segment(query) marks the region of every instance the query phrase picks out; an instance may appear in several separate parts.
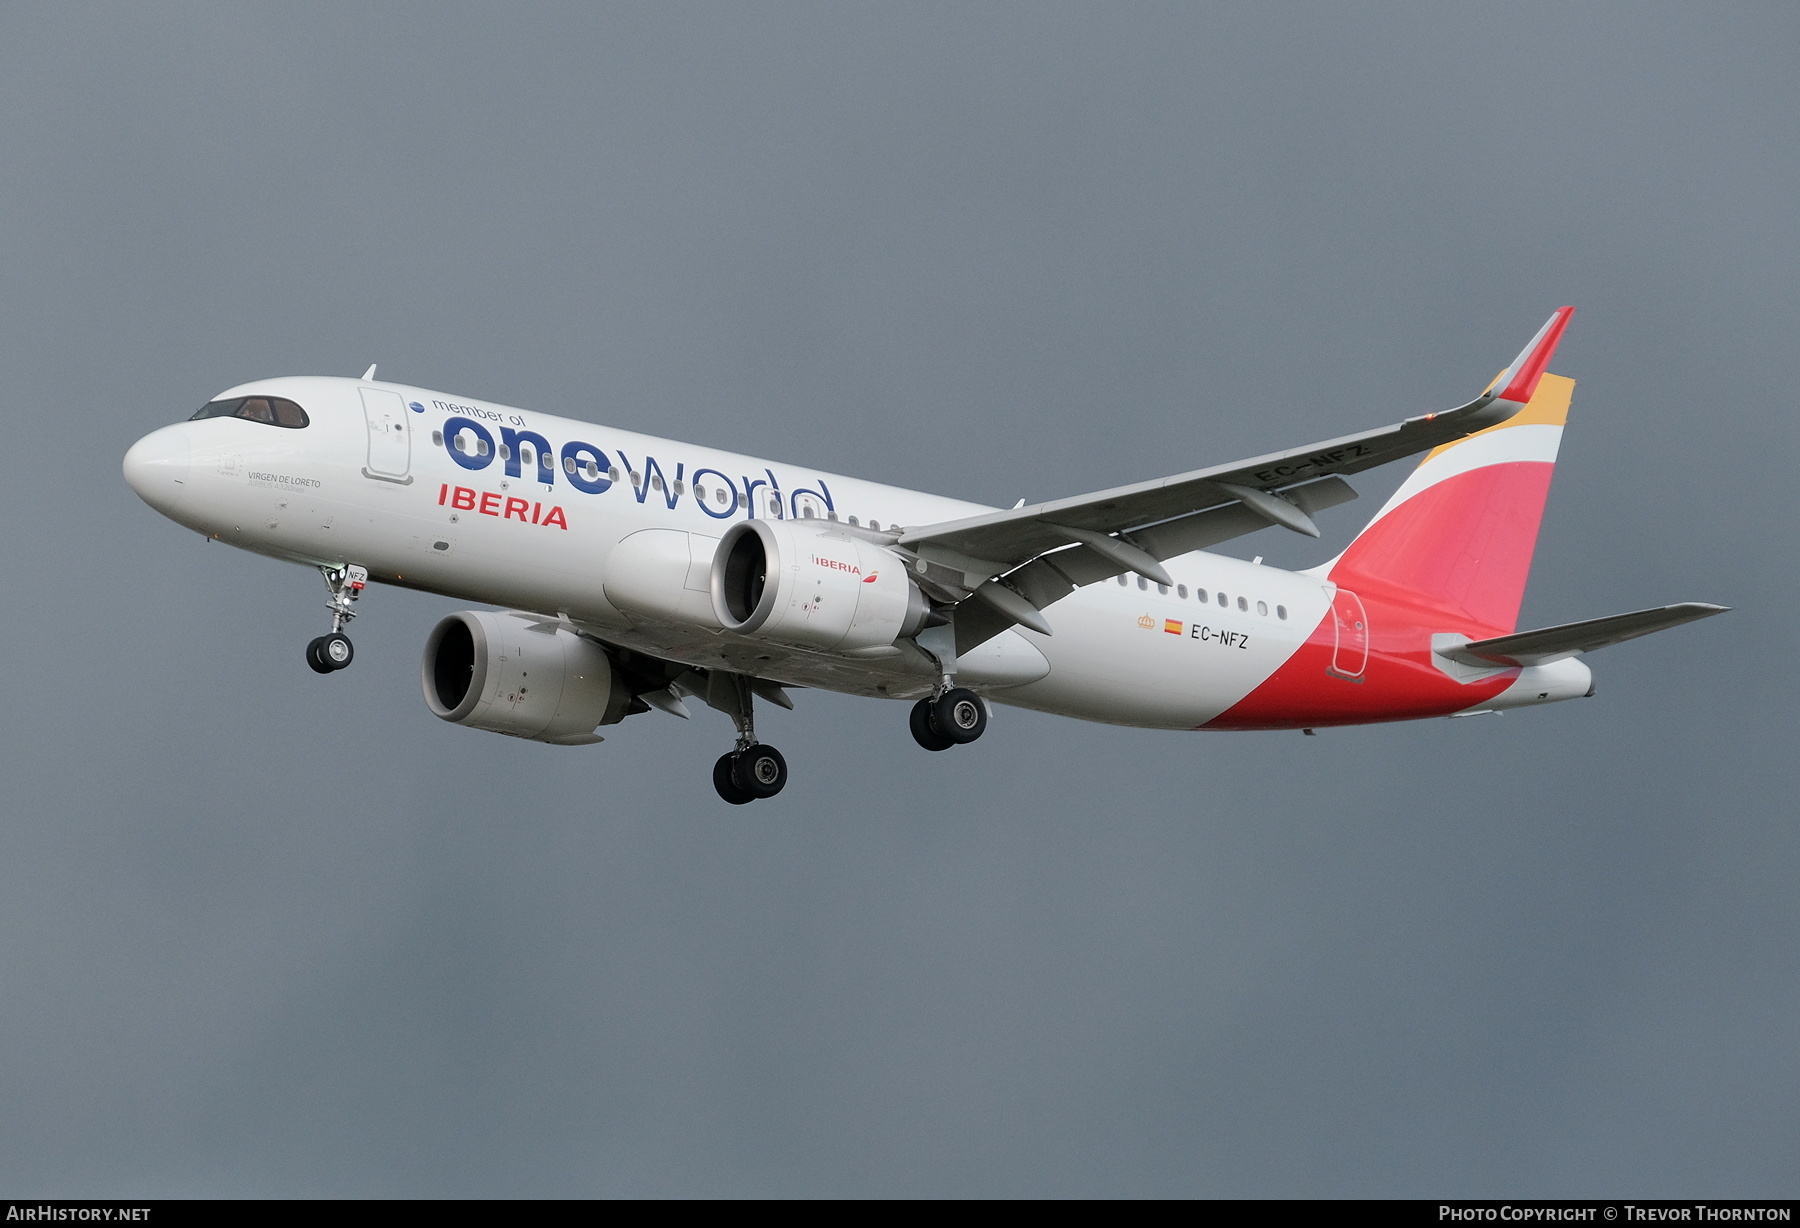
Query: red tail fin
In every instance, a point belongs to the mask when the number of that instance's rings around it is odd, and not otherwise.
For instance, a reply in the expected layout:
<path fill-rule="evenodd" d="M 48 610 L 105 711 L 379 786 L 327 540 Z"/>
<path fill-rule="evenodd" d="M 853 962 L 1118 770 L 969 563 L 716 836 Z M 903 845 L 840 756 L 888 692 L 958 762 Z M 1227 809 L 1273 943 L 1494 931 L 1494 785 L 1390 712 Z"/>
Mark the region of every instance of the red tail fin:
<path fill-rule="evenodd" d="M 1329 570 L 1329 578 L 1342 588 L 1369 597 L 1430 610 L 1453 621 L 1443 623 L 1442 630 L 1463 630 L 1469 635 L 1507 633 L 1515 628 L 1574 382 L 1537 370 L 1509 372 L 1509 390 L 1530 383 L 1529 404 L 1508 421 L 1433 451 Z"/>

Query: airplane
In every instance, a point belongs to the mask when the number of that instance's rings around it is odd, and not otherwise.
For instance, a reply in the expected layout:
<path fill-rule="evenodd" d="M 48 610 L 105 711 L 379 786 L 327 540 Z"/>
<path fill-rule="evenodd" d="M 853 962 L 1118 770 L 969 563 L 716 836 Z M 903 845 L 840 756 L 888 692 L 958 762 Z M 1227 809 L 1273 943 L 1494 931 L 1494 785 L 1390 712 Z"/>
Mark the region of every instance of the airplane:
<path fill-rule="evenodd" d="M 305 646 L 306 664 L 322 675 L 347 668 L 355 653 L 345 630 L 370 584 L 397 585 L 500 608 L 450 613 L 427 636 L 420 677 L 428 711 L 450 723 L 555 745 L 596 744 L 605 726 L 654 709 L 686 719 L 692 698 L 732 718 L 736 742 L 712 767 L 716 793 L 736 806 L 779 794 L 789 777 L 784 756 L 755 735 L 755 699 L 792 709 L 790 686 L 910 702 L 909 729 L 918 746 L 937 753 L 981 738 L 994 703 L 1119 725 L 1172 730 L 1290 730 L 1498 712 L 1595 694 L 1584 653 L 1726 611 L 1717 604 L 1687 602 L 1521 632 L 1515 626 L 1574 384 L 1547 369 L 1575 309 L 1562 306 L 1482 394 L 1455 408 L 1307 446 L 1073 497 L 1000 509 L 377 379 L 296 377 L 261 380 L 224 390 L 186 421 L 150 432 L 124 455 L 124 478 L 151 508 L 212 540 L 317 569 L 326 581 L 331 629 Z M 1209 547 L 1273 526 L 1318 538 L 1317 514 L 1357 497 L 1345 476 L 1423 452 L 1425 458 L 1342 554 L 1298 572 L 1208 552 Z"/>

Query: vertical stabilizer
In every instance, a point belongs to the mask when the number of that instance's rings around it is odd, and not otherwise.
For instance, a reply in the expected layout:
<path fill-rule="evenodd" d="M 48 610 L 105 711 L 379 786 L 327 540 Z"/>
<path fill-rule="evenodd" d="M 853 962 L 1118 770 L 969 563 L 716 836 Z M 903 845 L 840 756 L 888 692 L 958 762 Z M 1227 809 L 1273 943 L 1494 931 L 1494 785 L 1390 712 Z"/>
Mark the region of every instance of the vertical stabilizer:
<path fill-rule="evenodd" d="M 1443 626 L 1470 634 L 1504 634 L 1515 627 L 1575 381 L 1548 373 L 1533 373 L 1533 387 L 1525 407 L 1507 421 L 1433 450 L 1340 557 L 1323 570 L 1341 589 L 1435 612 L 1454 621 Z"/>

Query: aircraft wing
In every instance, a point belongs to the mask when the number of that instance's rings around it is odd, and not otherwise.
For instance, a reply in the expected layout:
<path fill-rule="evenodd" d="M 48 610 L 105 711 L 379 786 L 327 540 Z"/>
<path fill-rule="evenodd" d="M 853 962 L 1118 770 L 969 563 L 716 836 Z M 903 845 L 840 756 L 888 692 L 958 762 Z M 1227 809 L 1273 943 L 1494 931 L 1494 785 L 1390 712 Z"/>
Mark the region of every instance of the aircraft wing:
<path fill-rule="evenodd" d="M 1453 441 L 1509 419 L 1529 402 L 1574 311 L 1560 307 L 1486 391 L 1463 406 L 1311 445 L 1098 492 L 903 531 L 897 545 L 918 555 L 920 575 L 944 601 L 976 596 L 987 610 L 958 609 L 956 647 L 962 652 L 1016 623 L 1050 634 L 1040 610 L 1076 588 L 1130 570 L 1163 584 L 1171 582 L 1160 561 L 1276 524 L 1318 537 L 1312 514 L 1356 496 L 1343 477 Z"/>
<path fill-rule="evenodd" d="M 1439 654 L 1467 665 L 1486 667 L 1498 665 L 1523 667 L 1545 664 L 1728 611 L 1728 607 L 1707 603 L 1687 602 L 1438 648 Z"/>

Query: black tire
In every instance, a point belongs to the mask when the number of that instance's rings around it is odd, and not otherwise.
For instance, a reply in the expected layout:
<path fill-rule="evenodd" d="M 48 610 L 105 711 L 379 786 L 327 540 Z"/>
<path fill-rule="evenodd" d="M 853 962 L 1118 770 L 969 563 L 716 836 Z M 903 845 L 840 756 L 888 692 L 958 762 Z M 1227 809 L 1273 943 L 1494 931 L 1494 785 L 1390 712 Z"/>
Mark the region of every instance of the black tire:
<path fill-rule="evenodd" d="M 739 787 L 733 778 L 732 771 L 735 754 L 727 753 L 719 758 L 715 763 L 712 774 L 715 789 L 723 800 L 732 805 L 743 805 L 755 800 L 753 796 Z"/>
<path fill-rule="evenodd" d="M 319 638 L 317 653 L 320 660 L 332 670 L 342 670 L 350 665 L 354 657 L 354 649 L 349 638 L 338 631 Z"/>
<path fill-rule="evenodd" d="M 964 688 L 953 688 L 937 700 L 930 709 L 930 724 L 935 731 L 955 744 L 969 744 L 980 738 L 985 730 L 988 718 L 985 703 L 973 692 Z"/>
<path fill-rule="evenodd" d="M 333 673 L 333 667 L 321 656 L 320 651 L 324 637 L 317 637 L 307 644 L 305 651 L 305 658 L 308 665 L 314 672 L 321 674 Z"/>
<path fill-rule="evenodd" d="M 936 752 L 950 749 L 955 743 L 937 732 L 930 719 L 932 703 L 932 699 L 924 698 L 915 703 L 910 713 L 909 722 L 910 731 L 915 740 L 923 749 Z"/>
<path fill-rule="evenodd" d="M 765 799 L 773 797 L 782 790 L 788 780 L 788 768 L 780 752 L 771 746 L 755 744 L 736 755 L 731 771 L 733 782 L 752 797 Z"/>

